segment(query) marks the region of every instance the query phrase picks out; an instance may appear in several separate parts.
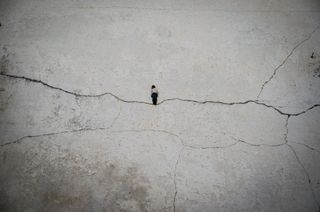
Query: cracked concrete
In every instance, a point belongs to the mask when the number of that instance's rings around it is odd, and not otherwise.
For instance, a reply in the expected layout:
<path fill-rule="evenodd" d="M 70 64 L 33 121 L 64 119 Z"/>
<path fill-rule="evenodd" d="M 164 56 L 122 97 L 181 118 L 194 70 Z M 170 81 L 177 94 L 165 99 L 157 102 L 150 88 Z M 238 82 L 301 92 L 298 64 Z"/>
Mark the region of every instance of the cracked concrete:
<path fill-rule="evenodd" d="M 296 166 L 296 158 L 286 146 L 282 146 L 277 148 L 263 147 L 252 147 L 242 144 L 227 149 L 217 150 L 212 149 L 206 150 L 186 150 L 182 156 L 178 171 L 178 186 L 179 190 L 176 203 L 180 211 L 210 211 L 213 207 L 218 211 L 275 211 L 280 210 L 291 211 L 289 210 L 297 211 L 301 210 L 310 211 L 317 211 L 318 208 L 309 189 L 309 184 L 301 167 Z M 288 194 L 292 195 L 291 198 L 295 198 L 296 202 L 291 202 Z M 273 162 L 269 161 L 270 154 L 274 155 Z"/>
<path fill-rule="evenodd" d="M 176 154 L 181 147 L 180 140 L 164 133 L 150 132 L 111 132 L 107 130 L 96 131 L 78 132 L 43 136 L 39 137 L 25 138 L 26 141 L 21 143 L 13 148 L 6 146 L 2 147 L 0 155 L 5 158 L 1 164 L 1 188 L 4 195 L 1 199 L 2 209 L 11 210 L 22 210 L 29 208 L 41 211 L 54 211 L 62 208 L 70 210 L 86 211 L 90 210 L 135 211 L 158 211 L 165 206 L 171 207 L 174 194 L 172 189 L 173 185 L 173 172 L 178 155 Z M 7 189 L 12 190 L 14 186 L 19 186 L 21 192 L 19 196 L 10 196 Z M 66 185 L 72 187 L 72 193 L 62 188 Z M 12 208 L 11 202 L 24 202 Z M 24 197 L 25 192 L 33 198 Z M 12 176 L 12 178 L 4 181 L 8 176 Z M 9 202 L 3 199 L 10 198 Z M 40 201 L 42 205 L 36 205 Z M 85 199 L 90 195 L 90 199 Z"/>
<path fill-rule="evenodd" d="M 234 0 L 194 1 L 71 1 L 4 1 L 0 2 L 0 162 L 0 211 L 175 211 L 311 211 L 320 212 L 320 136 L 319 35 L 320 2 L 315 0 L 282 0 L 276 1 L 246 0 L 239 2 Z M 159 105 L 151 105 L 149 90 L 152 83 L 158 86 L 160 92 Z"/>
<path fill-rule="evenodd" d="M 180 7 L 188 7 L 189 11 L 139 11 L 128 9 L 107 8 L 100 10 L 68 10 L 69 6 L 79 6 L 89 3 L 69 1 L 63 5 L 56 3 L 41 3 L 36 1 L 26 5 L 14 7 L 13 3 L 3 3 L 4 15 L 16 28 L 4 28 L 0 43 L 10 53 L 7 59 L 12 67 L 9 74 L 36 79 L 69 91 L 77 90 L 87 94 L 98 94 L 108 91 L 123 99 L 149 102 L 149 96 L 145 91 L 151 82 L 157 82 L 161 89 L 161 99 L 176 97 L 184 99 L 196 99 L 200 101 L 219 100 L 226 102 L 241 102 L 251 99 L 255 99 L 262 83 L 268 78 L 275 65 L 280 64 L 293 45 L 305 38 L 305 33 L 313 30 L 318 24 L 317 13 L 289 12 L 258 12 L 279 3 L 273 2 L 267 4 L 263 1 L 249 0 L 241 4 L 233 3 L 233 12 L 197 12 L 198 7 L 210 8 L 221 7 L 231 7 L 220 1 L 195 5 L 191 2 L 181 3 Z M 315 9 L 317 5 L 314 1 L 306 3 L 298 2 L 295 9 L 307 7 L 306 11 Z M 143 83 L 131 83 L 130 97 L 122 81 Z M 291 3 L 283 2 L 277 8 L 292 9 Z M 95 7 L 103 6 L 101 1 L 93 3 Z M 247 10 L 242 13 L 243 7 L 250 7 L 253 11 Z M 107 53 L 106 49 L 114 50 L 112 54 Z M 295 22 L 302 23 L 296 28 Z M 248 83 L 243 83 L 242 79 L 246 79 Z M 55 31 L 64 28 L 69 30 Z M 114 74 L 107 76 L 105 72 Z M 29 26 L 34 26 L 31 31 Z M 142 75 L 145 80 L 141 80 Z M 64 81 L 59 80 L 63 77 Z"/>
<path fill-rule="evenodd" d="M 296 158 L 298 163 L 300 164 L 302 168 L 305 173 L 307 180 L 307 181 L 309 184 L 310 189 L 313 197 L 313 199 L 315 202 L 318 208 L 319 211 L 320 209 L 320 204 L 318 198 L 319 198 L 318 191 L 318 187 L 317 190 L 317 195 L 315 192 L 313 186 L 313 182 L 314 182 L 311 178 L 309 172 L 305 167 L 305 166 L 301 161 L 301 160 L 298 155 L 296 151 L 293 147 L 294 146 L 291 146 L 295 144 L 287 144 L 294 154 Z M 314 168 L 313 166 L 312 168 Z"/>
<path fill-rule="evenodd" d="M 314 30 L 304 39 L 295 46 L 294 47 L 285 58 L 282 63 L 275 68 L 272 74 L 269 78 L 269 79 L 265 81 L 261 87 L 260 91 L 257 97 L 258 100 L 265 87 L 275 76 L 280 68 L 285 64 L 295 51 L 298 48 L 302 45 L 309 40 L 310 40 L 314 33 L 316 33 L 320 26 L 319 26 Z"/>
<path fill-rule="evenodd" d="M 320 175 L 318 171 L 320 167 L 318 163 L 315 163 L 315 161 L 319 161 L 320 157 L 319 145 L 320 137 L 319 129 L 320 125 L 319 118 L 319 109 L 315 108 L 299 117 L 293 117 L 290 121 L 288 127 L 290 128 L 290 132 L 288 138 L 288 142 L 297 159 L 297 160 L 304 170 L 309 182 L 311 190 L 319 209 L 320 207 L 320 182 Z"/>
<path fill-rule="evenodd" d="M 259 96 L 259 101 L 269 104 L 272 102 L 272 104 L 279 108 L 285 108 L 283 112 L 290 113 L 294 113 L 302 109 L 319 103 L 320 95 L 319 97 L 320 81 L 316 74 L 316 69 L 320 64 L 318 57 L 311 58 L 311 54 L 310 49 L 314 49 L 316 50 L 320 48 L 320 38 L 319 26 L 305 39 L 299 43 L 286 59 L 282 65 L 278 67 L 274 73 L 261 89 Z"/>
<path fill-rule="evenodd" d="M 81 98 L 97 98 L 105 96 L 111 96 L 120 102 L 131 103 L 141 104 L 152 105 L 152 103 L 143 101 L 133 100 L 125 100 L 114 94 L 109 92 L 105 92 L 98 94 L 82 94 L 76 91 L 72 91 L 66 90 L 62 88 L 54 86 L 40 80 L 36 79 L 32 79 L 24 76 L 20 76 L 3 73 L 0 73 L 0 75 L 6 77 L 14 79 L 19 79 L 41 84 L 49 88 L 60 91 L 73 96 Z M 231 105 L 229 106 L 236 105 L 241 105 L 245 104 L 252 103 L 274 109 L 276 111 L 282 115 L 297 116 L 302 114 L 316 107 L 320 107 L 320 104 L 315 104 L 303 109 L 304 110 L 293 113 L 288 113 L 284 112 L 280 109 L 275 106 L 267 104 L 258 100 L 247 100 L 240 102 L 228 102 L 209 100 L 202 101 L 190 99 L 174 98 L 170 98 L 168 99 L 164 99 L 159 102 L 158 105 L 168 102 L 172 101 L 176 101 L 189 102 L 201 104 L 212 104 Z"/>
<path fill-rule="evenodd" d="M 120 116 L 113 126 L 116 129 L 142 129 L 146 128 L 159 129 L 169 131 L 179 136 L 188 145 L 197 147 L 220 146 L 226 146 L 234 143 L 234 138 L 245 140 L 252 143 L 259 144 L 269 144 L 271 145 L 284 143 L 284 135 L 286 119 L 288 117 L 280 115 L 272 109 L 251 103 L 243 105 L 236 105 L 228 106 L 217 104 L 201 104 L 186 102 L 172 102 L 169 104 L 163 104 L 157 107 L 136 104 L 132 105 L 124 103 L 122 105 L 122 112 Z M 240 124 L 244 122 L 247 123 L 246 125 Z M 254 129 L 254 134 L 250 133 Z M 191 121 L 192 125 L 189 124 Z"/>
<path fill-rule="evenodd" d="M 6 86 L 6 90 L 2 93 L 12 96 L 8 102 L 5 110 L 1 114 L 0 124 L 1 128 L 1 143 L 2 143 L 17 139 L 24 136 L 52 133 L 58 131 L 65 131 L 76 130 L 86 128 L 101 128 L 110 126 L 118 115 L 118 111 L 120 110 L 120 104 L 108 96 L 94 99 L 87 99 L 71 98 L 64 93 L 58 92 L 48 87 L 43 87 L 37 83 L 19 82 L 9 83 L 1 76 L 1 84 Z M 38 95 L 25 95 L 34 93 Z M 107 107 L 109 108 L 107 111 L 103 110 Z"/>

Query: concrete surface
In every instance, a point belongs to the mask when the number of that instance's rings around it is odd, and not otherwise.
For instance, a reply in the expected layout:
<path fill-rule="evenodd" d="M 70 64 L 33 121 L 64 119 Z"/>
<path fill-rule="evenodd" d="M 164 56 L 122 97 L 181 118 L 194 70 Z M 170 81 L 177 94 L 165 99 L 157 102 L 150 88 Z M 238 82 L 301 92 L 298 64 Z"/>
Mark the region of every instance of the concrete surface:
<path fill-rule="evenodd" d="M 320 212 L 320 0 L 194 0 L 134 1 L 68 0 L 64 1 L 34 0 L 0 0 L 0 7 L 0 204 L 0 211 L 51 212 L 88 211 L 218 211 L 257 211 Z M 151 105 L 150 88 L 155 83 L 160 91 L 159 106 Z"/>

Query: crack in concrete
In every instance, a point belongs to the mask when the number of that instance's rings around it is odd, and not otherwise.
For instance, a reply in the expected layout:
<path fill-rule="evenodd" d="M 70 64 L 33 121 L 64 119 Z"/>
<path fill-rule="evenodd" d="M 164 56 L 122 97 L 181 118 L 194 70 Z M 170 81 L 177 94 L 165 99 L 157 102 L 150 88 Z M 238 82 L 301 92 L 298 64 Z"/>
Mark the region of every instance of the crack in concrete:
<path fill-rule="evenodd" d="M 288 124 L 290 116 L 298 116 L 307 112 L 308 111 L 320 106 L 320 104 L 316 104 L 298 113 L 286 113 L 275 107 L 259 101 L 258 100 L 265 87 L 275 76 L 280 68 L 284 65 L 294 52 L 298 48 L 304 43 L 310 39 L 314 33 L 318 30 L 320 26 L 318 26 L 315 30 L 310 33 L 307 37 L 296 45 L 281 63 L 274 69 L 273 73 L 268 80 L 264 82 L 257 97 L 257 100 L 248 100 L 240 102 L 228 102 L 205 100 L 207 101 L 201 101 L 189 99 L 175 98 L 165 99 L 159 102 L 159 105 L 172 101 L 189 102 L 199 104 L 216 104 L 232 106 L 233 105 L 244 105 L 252 103 L 273 109 L 281 115 L 287 116 L 285 126 L 286 130 L 284 134 L 284 143 L 271 145 L 267 144 L 256 144 L 232 137 L 235 141 L 235 142 L 226 146 L 207 146 L 199 147 L 186 144 L 181 137 L 169 131 L 152 129 L 131 130 L 109 131 L 112 132 L 158 132 L 167 134 L 178 138 L 182 146 L 179 152 L 174 168 L 173 182 L 174 186 L 174 195 L 172 203 L 172 207 L 174 212 L 176 211 L 176 201 L 178 192 L 177 183 L 177 170 L 181 159 L 181 155 L 185 148 L 198 149 L 202 150 L 207 149 L 222 149 L 231 147 L 241 143 L 251 146 L 258 147 L 264 146 L 271 147 L 277 147 L 287 145 L 293 153 L 298 163 L 303 170 L 308 181 L 309 187 L 314 200 L 320 212 L 320 204 L 317 199 L 312 185 L 310 176 L 293 147 L 289 144 L 287 139 L 288 133 Z M 19 76 L 10 74 L 0 73 L 3 76 L 15 79 L 19 79 L 40 84 L 49 88 L 60 91 L 75 97 L 94 98 L 98 98 L 106 95 L 110 95 L 117 100 L 126 103 L 134 103 L 152 105 L 151 103 L 142 101 L 130 100 L 125 100 L 110 92 L 106 92 L 99 94 L 81 94 L 51 85 L 38 79 L 34 79 L 23 76 Z M 121 113 L 121 105 L 118 113 L 109 127 L 101 128 L 85 128 L 74 130 L 70 130 L 58 132 L 24 136 L 16 140 L 9 142 L 0 145 L 2 147 L 13 144 L 18 144 L 29 138 L 34 138 L 46 136 L 51 136 L 63 134 L 83 132 L 86 131 L 109 130 L 118 119 Z M 309 149 L 316 151 L 320 154 L 320 151 L 306 144 L 295 142 L 291 142 L 304 146 Z"/>
<path fill-rule="evenodd" d="M 165 99 L 159 102 L 158 105 L 164 104 L 166 102 L 174 101 L 189 102 L 199 104 L 217 104 L 230 106 L 235 105 L 245 105 L 251 103 L 270 108 L 282 115 L 289 116 L 298 116 L 305 113 L 310 110 L 316 107 L 320 107 L 320 104 L 317 104 L 313 105 L 306 109 L 300 112 L 296 113 L 286 113 L 282 111 L 274 106 L 266 104 L 267 103 L 260 102 L 257 100 L 248 100 L 240 102 L 233 102 L 213 101 L 211 100 L 201 101 L 189 99 L 175 98 L 168 98 L 170 99 Z M 106 95 L 110 95 L 111 96 L 117 100 L 126 103 L 134 103 L 141 104 L 152 105 L 151 103 L 143 101 L 129 100 L 125 100 L 110 92 L 106 92 L 99 94 L 81 94 L 60 88 L 49 84 L 40 80 L 36 79 L 34 79 L 23 76 L 14 75 L 10 74 L 0 73 L 1 76 L 7 77 L 13 79 L 18 79 L 27 81 L 35 83 L 41 84 L 52 89 L 60 91 L 78 98 L 97 98 L 102 97 Z"/>
<path fill-rule="evenodd" d="M 303 143 L 292 141 L 289 142 L 292 143 L 293 143 L 301 145 L 313 151 L 315 151 L 319 153 L 320 155 L 320 150 L 317 149 L 309 145 Z"/>
<path fill-rule="evenodd" d="M 126 130 L 110 131 L 110 133 L 114 133 L 133 132 L 139 132 L 137 133 L 146 132 L 157 132 L 164 133 L 168 135 L 176 137 L 179 140 L 182 147 L 179 152 L 179 154 L 177 160 L 175 164 L 174 171 L 173 184 L 174 182 L 174 194 L 173 203 L 172 207 L 174 212 L 175 212 L 175 205 L 177 193 L 177 189 L 176 176 L 177 169 L 180 159 L 181 154 L 185 147 L 200 149 L 202 148 L 200 146 L 200 148 L 188 146 L 189 145 L 184 144 L 183 140 L 177 135 L 171 132 L 164 130 L 146 129 L 142 129 L 140 130 Z M 36 135 L 25 136 L 18 139 L 14 141 L 6 143 L 0 145 L 0 147 L 3 147 L 8 145 L 21 143 L 21 142 L 27 138 L 34 138 L 48 136 L 64 134 L 81 132 L 84 131 L 108 130 L 112 127 L 113 123 L 117 120 L 120 115 L 121 111 L 121 109 L 120 109 L 118 114 L 110 126 L 106 128 L 87 128 L 75 130 L 57 132 L 53 133 L 49 133 Z"/>
<path fill-rule="evenodd" d="M 129 129 L 127 130 L 114 130 L 109 132 L 113 133 L 117 133 L 130 132 L 135 132 L 139 133 L 144 132 L 155 132 L 167 134 L 169 135 L 177 138 L 182 146 L 185 146 L 184 141 L 180 138 L 181 137 L 171 132 L 166 130 L 156 129 Z"/>
<path fill-rule="evenodd" d="M 277 144 L 271 144 L 273 145 L 267 144 L 256 144 L 252 143 L 239 139 L 237 139 L 238 142 L 236 143 L 243 143 L 251 146 L 258 147 L 264 147 L 262 146 L 269 147 L 277 147 L 285 145 L 285 143 Z"/>
<path fill-rule="evenodd" d="M 99 94 L 94 94 L 96 95 L 90 94 L 80 94 L 75 92 L 69 91 L 59 87 L 54 86 L 42 81 L 43 80 L 33 79 L 28 77 L 15 75 L 10 74 L 0 73 L 1 76 L 3 76 L 16 79 L 20 79 L 31 82 L 41 84 L 52 89 L 60 91 L 65 93 L 79 98 L 83 97 L 90 98 L 95 98 L 102 97 L 106 95 L 109 95 L 120 101 L 128 103 L 137 103 L 153 105 L 151 103 L 140 101 L 133 101 L 125 100 L 115 95 L 110 92 L 107 92 Z"/>
<path fill-rule="evenodd" d="M 320 106 L 320 104 L 314 104 L 316 105 L 311 106 L 305 110 L 298 113 L 292 114 L 286 114 L 284 115 L 293 116 L 298 116 L 303 114 L 315 108 Z"/>
<path fill-rule="evenodd" d="M 317 149 L 309 145 L 303 143 L 292 141 L 289 142 L 292 143 L 293 143 L 301 145 L 313 151 L 315 151 L 319 153 L 320 155 L 320 150 Z"/>
<path fill-rule="evenodd" d="M 223 146 L 193 146 L 185 143 L 185 142 L 180 136 L 176 134 L 166 130 L 148 129 L 131 129 L 129 130 L 121 130 L 109 131 L 112 133 L 132 132 L 153 132 L 164 133 L 177 138 L 180 142 L 183 147 L 183 148 L 198 149 L 221 149 L 228 148 L 234 146 L 243 141 L 238 141 L 238 140 L 231 137 L 230 138 L 234 139 L 236 142 L 233 143 L 225 146 L 221 145 Z M 244 143 L 246 143 L 245 141 Z"/>
<path fill-rule="evenodd" d="M 282 146 L 288 143 L 287 139 L 288 131 L 288 124 L 290 116 L 291 115 L 288 115 L 285 123 L 285 128 L 286 130 L 284 134 L 284 143 L 276 144 L 271 144 L 273 145 L 267 144 L 256 144 L 245 141 L 244 140 L 233 137 L 231 138 L 237 141 L 235 144 L 239 143 L 240 142 L 251 146 L 258 147 L 264 146 L 269 147 L 277 147 Z"/>
<path fill-rule="evenodd" d="M 122 107 L 120 103 L 119 105 L 119 111 L 117 115 L 113 120 L 108 128 L 109 129 L 111 129 L 116 122 L 119 118 L 122 111 Z"/>
<path fill-rule="evenodd" d="M 309 174 L 304 166 L 301 161 L 296 152 L 290 144 L 289 145 L 287 140 L 288 128 L 288 123 L 290 116 L 288 114 L 286 121 L 285 128 L 286 126 L 285 138 L 285 142 L 281 144 L 270 145 L 268 144 L 255 144 L 239 139 L 232 137 L 236 142 L 226 146 L 204 147 L 197 147 L 190 145 L 185 144 L 183 140 L 180 136 L 169 131 L 165 130 L 148 129 L 130 130 L 126 130 L 110 131 L 110 133 L 134 132 L 153 132 L 164 133 L 171 136 L 178 138 L 182 147 L 179 152 L 177 160 L 175 164 L 174 171 L 173 179 L 174 187 L 174 195 L 173 199 L 172 206 L 174 212 L 176 211 L 176 200 L 178 192 L 177 183 L 177 169 L 179 165 L 181 159 L 181 155 L 184 149 L 186 148 L 202 150 L 205 149 L 217 149 L 228 148 L 238 144 L 243 143 L 250 146 L 259 147 L 263 146 L 272 147 L 277 147 L 287 145 L 291 150 L 294 154 L 297 161 L 302 168 L 305 174 L 308 181 L 309 187 L 312 193 L 314 200 L 318 207 L 320 212 L 320 205 L 316 198 L 314 190 L 311 183 L 311 179 Z M 7 146 L 7 145 L 21 143 L 24 139 L 29 138 L 33 138 L 45 136 L 59 135 L 60 134 L 75 133 L 85 131 L 108 130 L 112 127 L 113 123 L 117 120 L 121 112 L 121 107 L 119 112 L 110 126 L 106 128 L 87 128 L 75 130 L 52 133 L 43 134 L 30 136 L 25 136 L 18 139 L 17 140 L 0 145 L 0 147 Z M 297 143 L 305 146 L 310 149 L 318 151 L 317 150 L 309 146 L 299 143 Z M 292 142 L 295 143 L 297 142 Z"/>
<path fill-rule="evenodd" d="M 248 100 L 240 102 L 231 102 L 213 101 L 209 100 L 203 101 L 194 100 L 177 98 L 169 98 L 171 99 L 166 99 L 162 101 L 160 101 L 158 105 L 159 105 L 166 102 L 172 101 L 176 101 L 189 102 L 199 104 L 218 104 L 231 106 L 236 105 L 245 105 L 251 103 L 270 108 L 274 110 L 280 114 L 286 116 L 298 116 L 305 113 L 310 110 L 316 107 L 319 107 L 320 105 L 320 104 L 317 104 L 313 105 L 306 109 L 300 112 L 296 113 L 286 113 L 282 111 L 274 106 L 266 104 L 267 103 L 260 102 L 257 100 Z"/>
<path fill-rule="evenodd" d="M 288 129 L 288 121 L 290 117 L 288 114 L 286 121 L 285 128 L 286 126 L 286 131 L 284 135 L 285 137 L 285 142 L 280 144 L 256 144 L 245 141 L 241 139 L 231 136 L 229 137 L 235 141 L 235 142 L 225 146 L 218 146 L 220 145 L 214 146 L 195 146 L 187 144 L 185 142 L 180 136 L 172 132 L 166 130 L 156 129 L 139 129 L 117 130 L 113 130 L 109 132 L 111 133 L 134 132 L 153 132 L 164 133 L 177 138 L 180 142 L 182 146 L 187 148 L 194 149 L 203 149 L 201 150 L 210 149 L 222 149 L 231 147 L 236 145 L 240 143 L 243 143 L 251 146 L 258 147 L 264 146 L 269 147 L 277 147 L 282 146 L 288 143 L 287 139 Z M 39 137 L 46 136 L 62 134 L 70 133 L 74 133 L 84 131 L 106 130 L 110 130 L 119 117 L 121 113 L 121 104 L 120 107 L 119 111 L 117 115 L 114 119 L 109 127 L 103 128 L 84 128 L 76 130 L 64 131 L 59 132 L 42 134 L 38 135 L 24 136 L 14 141 L 2 144 L 0 146 L 1 147 L 12 144 L 19 143 L 23 140 L 27 138 Z"/>
<path fill-rule="evenodd" d="M 51 136 L 63 134 L 75 133 L 85 131 L 91 131 L 102 130 L 106 130 L 111 129 L 120 116 L 122 108 L 121 107 L 121 103 L 119 106 L 119 111 L 117 115 L 108 127 L 92 128 L 85 127 L 85 128 L 78 129 L 74 130 L 68 130 L 57 132 L 47 133 L 35 135 L 29 135 L 21 137 L 13 141 L 8 142 L 1 144 L 0 143 L 0 147 L 3 147 L 8 145 L 21 143 L 24 140 L 28 138 L 34 138 L 47 136 Z"/>
<path fill-rule="evenodd" d="M 309 174 L 307 170 L 301 161 L 293 147 L 289 144 L 288 143 L 286 144 L 293 153 L 298 163 L 301 167 L 303 170 L 306 177 L 308 181 L 309 187 L 313 197 L 314 201 L 316 204 L 318 208 L 318 211 L 320 212 L 320 204 L 317 199 L 315 193 L 314 189 L 313 188 L 311 179 Z"/>
<path fill-rule="evenodd" d="M 182 147 L 179 153 L 177 160 L 175 164 L 174 173 L 174 181 L 173 179 L 174 185 L 174 191 L 173 206 L 173 211 L 175 212 L 176 210 L 176 199 L 178 192 L 176 180 L 177 172 L 177 168 L 179 164 L 181 157 L 181 155 L 185 147 Z"/>
<path fill-rule="evenodd" d="M 288 142 L 287 138 L 289 131 L 288 126 L 290 117 L 288 114 L 285 125 L 286 131 L 284 135 L 284 136 L 285 143 L 283 144 L 287 144 Z"/>
<path fill-rule="evenodd" d="M 299 48 L 302 44 L 311 39 L 312 35 L 319 29 L 320 25 L 316 27 L 306 38 L 301 41 L 296 45 L 294 47 L 285 58 L 282 62 L 282 63 L 277 66 L 274 70 L 272 74 L 269 78 L 269 79 L 264 82 L 260 89 L 260 91 L 258 95 L 257 94 L 257 98 L 258 100 L 265 87 L 275 76 L 280 68 L 285 64 L 297 48 Z"/>
<path fill-rule="evenodd" d="M 178 193 L 176 180 L 177 170 L 181 157 L 182 152 L 185 148 L 198 149 L 217 149 L 228 148 L 238 144 L 243 143 L 250 146 L 259 147 L 264 146 L 273 147 L 277 147 L 281 146 L 286 145 L 291 149 L 295 156 L 298 162 L 303 169 L 308 180 L 310 188 L 314 199 L 320 209 L 319 203 L 317 202 L 313 188 L 312 188 L 310 176 L 300 160 L 292 146 L 289 145 L 287 140 L 288 130 L 288 124 L 290 116 L 297 116 L 302 114 L 316 107 L 320 106 L 319 104 L 313 106 L 302 112 L 294 114 L 286 114 L 274 107 L 257 101 L 250 100 L 243 102 L 233 102 L 229 103 L 218 101 L 204 101 L 202 102 L 194 100 L 175 98 L 170 99 L 166 99 L 159 103 L 160 104 L 171 101 L 179 101 L 190 102 L 200 104 L 213 103 L 217 104 L 230 105 L 235 105 L 253 103 L 265 106 L 266 107 L 272 108 L 277 111 L 282 115 L 286 115 L 287 117 L 285 125 L 286 130 L 284 134 L 284 138 L 285 142 L 281 144 L 276 144 L 272 145 L 266 144 L 255 144 L 239 139 L 235 138 L 231 136 L 236 142 L 233 143 L 226 146 L 210 146 L 198 147 L 186 144 L 180 136 L 169 131 L 165 130 L 148 129 L 132 130 L 127 130 L 111 131 L 111 133 L 118 132 L 157 132 L 164 133 L 177 138 L 181 142 L 182 147 L 179 153 L 178 158 L 175 164 L 174 173 L 174 196 L 172 206 L 174 211 L 176 211 L 176 198 Z M 84 131 L 88 131 L 105 130 L 112 128 L 113 124 L 117 121 L 121 113 L 121 103 L 120 105 L 119 112 L 112 122 L 110 126 L 106 128 L 86 128 L 75 130 L 65 131 L 53 133 L 49 133 L 37 135 L 25 136 L 18 139 L 14 141 L 6 143 L 0 145 L 0 147 L 6 146 L 12 144 L 21 143 L 24 139 L 28 138 L 32 138 L 46 136 L 56 135 L 60 134 L 73 133 Z M 108 92 L 98 95 L 87 95 L 79 94 L 72 92 L 50 85 L 39 80 L 35 80 L 24 77 L 22 77 L 11 75 L 6 75 L 2 73 L 1 74 L 9 77 L 22 79 L 33 82 L 42 84 L 53 89 L 59 90 L 72 95 L 76 97 L 100 97 L 104 95 L 110 95 L 122 102 L 131 103 L 138 103 L 149 104 L 151 103 L 136 101 L 127 101 L 120 98 L 115 95 Z M 317 150 L 309 146 L 304 145 L 310 149 Z"/>
<path fill-rule="evenodd" d="M 3 147 L 9 145 L 22 143 L 23 141 L 24 140 L 28 138 L 35 138 L 49 136 L 53 136 L 63 134 L 75 133 L 85 131 L 91 131 L 102 130 L 106 130 L 110 128 L 108 127 L 106 128 L 83 128 L 75 130 L 69 130 L 57 132 L 49 133 L 40 134 L 36 135 L 29 135 L 21 137 L 13 141 L 8 142 L 1 144 L 0 143 L 0 147 Z"/>
<path fill-rule="evenodd" d="M 30 138 L 34 138 L 47 136 L 51 136 L 63 134 L 76 133 L 84 131 L 108 130 L 112 133 L 134 132 L 140 133 L 141 132 L 153 132 L 164 133 L 177 138 L 182 146 L 185 147 L 193 149 L 219 149 L 231 147 L 240 142 L 236 140 L 236 142 L 226 146 L 209 146 L 199 147 L 186 144 L 185 143 L 181 137 L 169 131 L 164 130 L 148 129 L 139 129 L 121 130 L 110 130 L 112 128 L 113 125 L 120 115 L 120 111 L 113 121 L 113 122 L 110 126 L 103 128 L 105 127 L 95 128 L 83 128 L 75 130 L 69 130 L 57 132 L 40 134 L 36 135 L 30 135 L 24 136 L 13 141 L 1 144 L 0 147 L 3 147 L 8 145 L 21 143 L 24 139 Z"/>
<path fill-rule="evenodd" d="M 186 148 L 202 150 L 207 149 L 219 149 L 228 148 L 236 145 L 240 143 L 243 143 L 250 146 L 259 147 L 263 146 L 272 147 L 277 147 L 281 146 L 288 145 L 287 137 L 288 131 L 288 124 L 290 116 L 288 114 L 285 125 L 286 131 L 284 135 L 284 143 L 280 144 L 271 145 L 265 144 L 253 144 L 240 139 L 235 139 L 237 138 L 232 137 L 236 142 L 226 146 L 206 147 L 197 147 L 185 144 L 183 140 L 178 135 L 166 130 L 145 129 L 137 130 L 129 130 L 113 131 L 116 132 L 158 132 L 167 134 L 175 137 L 179 139 L 183 147 L 181 149 L 178 155 L 178 158 L 175 164 L 173 181 L 174 183 L 174 194 L 172 206 L 174 212 L 176 211 L 176 201 L 178 192 L 177 181 L 177 167 L 178 167 L 181 160 L 181 155 L 184 149 Z M 307 173 L 307 177 L 309 181 L 309 186 L 311 187 L 311 183 L 309 175 Z M 315 198 L 315 195 L 313 191 L 313 188 L 311 188 L 312 193 L 313 193 L 313 197 Z M 306 172 L 305 168 L 304 171 Z M 319 206 L 318 202 L 317 205 Z"/>
<path fill-rule="evenodd" d="M 208 146 L 200 147 L 189 145 L 185 145 L 185 147 L 192 149 L 199 149 L 203 150 L 208 149 L 221 149 L 228 148 L 234 146 L 240 142 L 238 141 L 237 141 L 233 143 L 225 146 Z"/>

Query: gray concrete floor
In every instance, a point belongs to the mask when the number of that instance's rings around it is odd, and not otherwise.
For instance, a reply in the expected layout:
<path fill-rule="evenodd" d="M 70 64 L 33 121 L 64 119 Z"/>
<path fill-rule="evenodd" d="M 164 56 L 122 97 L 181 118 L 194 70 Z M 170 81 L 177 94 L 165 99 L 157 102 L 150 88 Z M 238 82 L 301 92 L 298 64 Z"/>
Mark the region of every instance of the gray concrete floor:
<path fill-rule="evenodd" d="M 0 0 L 0 7 L 0 196 L 0 211 L 46 212 L 97 211 L 198 211 L 219 212 L 259 211 L 320 212 L 320 1 L 316 0 L 190 0 L 140 1 L 28 0 Z M 159 88 L 159 105 L 151 106 L 150 87 L 153 83 Z"/>

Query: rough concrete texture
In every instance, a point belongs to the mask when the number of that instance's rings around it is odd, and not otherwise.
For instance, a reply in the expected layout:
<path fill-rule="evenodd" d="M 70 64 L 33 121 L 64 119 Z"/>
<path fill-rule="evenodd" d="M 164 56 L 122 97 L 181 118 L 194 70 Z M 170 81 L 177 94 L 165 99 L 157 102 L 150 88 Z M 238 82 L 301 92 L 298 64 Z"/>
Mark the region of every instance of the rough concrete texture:
<path fill-rule="evenodd" d="M 197 211 L 220 212 L 257 211 L 320 212 L 320 1 L 316 0 L 190 0 L 140 1 L 28 0 L 0 0 L 0 211 L 51 212 L 90 211 Z M 150 87 L 155 83 L 160 90 L 159 106 L 151 106 Z"/>

